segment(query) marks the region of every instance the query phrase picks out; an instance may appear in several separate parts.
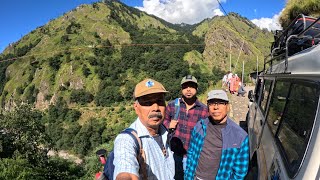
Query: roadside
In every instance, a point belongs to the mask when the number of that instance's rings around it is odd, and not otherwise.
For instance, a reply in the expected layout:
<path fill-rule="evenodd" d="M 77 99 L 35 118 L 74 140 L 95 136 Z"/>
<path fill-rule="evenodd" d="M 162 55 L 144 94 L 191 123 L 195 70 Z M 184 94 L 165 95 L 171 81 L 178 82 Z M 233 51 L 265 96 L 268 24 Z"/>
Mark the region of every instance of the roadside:
<path fill-rule="evenodd" d="M 76 156 L 77 155 L 70 154 L 66 151 L 62 150 L 58 151 L 49 150 L 47 154 L 49 156 L 59 156 L 61 158 L 70 160 L 76 163 L 77 165 L 78 163 L 78 165 L 83 163 L 83 160 Z"/>
<path fill-rule="evenodd" d="M 244 96 L 245 97 L 239 96 L 238 96 L 235 94 L 228 94 L 228 95 L 230 99 L 231 108 L 229 113 L 229 117 L 230 117 L 238 124 L 240 124 L 240 121 L 245 121 L 247 112 L 248 112 L 248 106 L 249 102 L 248 98 L 248 91 L 250 90 L 254 90 L 254 86 L 246 86 L 245 89 L 247 92 Z"/>

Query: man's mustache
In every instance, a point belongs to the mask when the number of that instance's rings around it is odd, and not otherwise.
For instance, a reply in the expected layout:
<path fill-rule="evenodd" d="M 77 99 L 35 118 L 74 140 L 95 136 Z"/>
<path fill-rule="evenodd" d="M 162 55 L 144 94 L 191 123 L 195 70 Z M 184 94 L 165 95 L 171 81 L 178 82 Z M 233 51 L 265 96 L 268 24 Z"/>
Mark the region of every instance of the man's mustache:
<path fill-rule="evenodd" d="M 154 117 L 161 119 L 162 119 L 163 115 L 162 116 L 161 112 L 155 112 L 157 113 L 153 113 L 148 116 L 148 118 L 156 118 Z"/>

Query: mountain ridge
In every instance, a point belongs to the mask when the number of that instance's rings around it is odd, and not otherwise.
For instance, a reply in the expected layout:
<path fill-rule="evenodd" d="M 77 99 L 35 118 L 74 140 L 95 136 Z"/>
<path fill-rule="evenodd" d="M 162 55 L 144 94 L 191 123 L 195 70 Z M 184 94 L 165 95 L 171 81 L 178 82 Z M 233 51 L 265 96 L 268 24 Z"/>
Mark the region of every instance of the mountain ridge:
<path fill-rule="evenodd" d="M 36 29 L 9 46 L 0 56 L 0 123 L 4 130 L 11 129 L 16 133 L 0 133 L 0 146 L 5 148 L 0 152 L 0 161 L 10 165 L 1 168 L 0 175 L 8 176 L 7 169 L 14 171 L 12 179 L 25 173 L 29 173 L 28 179 L 92 179 L 92 173 L 100 170 L 98 166 L 95 151 L 101 148 L 107 149 L 109 153 L 113 146 L 113 141 L 117 134 L 132 123 L 137 118 L 132 106 L 133 100 L 132 96 L 135 85 L 140 81 L 146 78 L 152 78 L 162 83 L 168 92 L 165 97 L 167 101 L 174 99 L 180 95 L 180 82 L 182 77 L 188 74 L 194 75 L 198 81 L 198 100 L 206 102 L 206 93 L 211 89 L 221 87 L 221 78 L 229 68 L 231 56 L 231 68 L 240 75 L 242 59 L 246 61 L 244 81 L 248 82 L 247 73 L 256 70 L 256 56 L 259 56 L 259 66 L 262 67 L 262 57 L 268 53 L 269 42 L 272 37 L 271 33 L 259 29 L 244 18 L 236 14 L 231 13 L 224 17 L 216 17 L 207 19 L 196 25 L 172 24 L 161 19 L 125 5 L 117 1 L 104 1 L 108 3 L 94 3 L 90 5 L 82 5 Z M 83 164 L 76 164 L 47 156 L 47 151 L 52 149 L 76 155 L 83 160 Z M 16 159 L 12 152 L 21 154 L 22 159 Z M 19 166 L 19 171 L 13 168 Z M 42 163 L 33 163 L 38 161 Z"/>
<path fill-rule="evenodd" d="M 87 92 L 91 92 L 91 96 L 97 96 L 104 78 L 109 78 L 110 74 L 100 67 L 96 67 L 102 61 L 109 61 L 108 67 L 103 67 L 110 71 L 117 69 L 123 78 L 123 82 L 131 81 L 136 83 L 141 77 L 151 75 L 140 70 L 142 65 L 129 66 L 135 70 L 112 68 L 121 63 L 124 67 L 131 63 L 138 63 L 136 59 L 128 60 L 134 56 L 122 55 L 126 49 L 135 49 L 135 51 L 130 51 L 129 54 L 135 52 L 140 54 L 141 62 L 150 63 L 146 58 L 153 59 L 150 55 L 163 48 L 170 52 L 172 48 L 186 49 L 193 45 L 197 49 L 191 49 L 184 55 L 177 57 L 184 61 L 180 63 L 187 62 L 188 66 L 187 71 L 195 73 L 204 73 L 213 75 L 212 68 L 216 67 L 226 72 L 230 64 L 228 60 L 231 55 L 232 69 L 238 67 L 239 52 L 243 51 L 244 58 L 250 59 L 250 64 L 258 56 L 262 57 L 267 54 L 267 46 L 262 43 L 257 45 L 253 38 L 249 38 L 253 33 L 251 31 L 268 34 L 261 38 L 271 39 L 271 34 L 260 30 L 247 19 L 233 13 L 228 14 L 229 17 L 214 17 L 210 19 L 206 19 L 196 25 L 181 25 L 168 23 L 161 19 L 116 1 L 110 1 L 106 3 L 94 3 L 90 5 L 82 5 L 49 22 L 45 25 L 38 27 L 15 43 L 6 48 L 2 56 L 25 56 L 22 61 L 18 59 L 7 68 L 5 74 L 6 82 L 1 95 L 1 107 L 6 107 L 7 102 L 15 101 L 36 103 L 36 107 L 40 109 L 47 109 L 51 103 L 55 103 L 58 96 L 62 96 L 70 103 L 71 90 L 83 89 Z M 122 83 L 117 91 L 121 92 L 122 98 L 126 99 L 130 93 L 124 93 L 129 89 Z M 228 40 L 232 41 L 231 52 L 227 52 Z M 125 79 L 123 76 L 127 73 L 134 72 L 138 69 L 140 75 L 127 74 Z M 180 77 L 175 75 L 168 80 L 173 78 L 177 86 Z M 172 88 L 173 92 L 171 98 L 179 92 L 179 88 Z M 255 66 L 248 66 L 247 71 L 253 71 Z M 252 33 L 245 37 L 241 37 L 247 32 Z M 243 38 L 243 50 L 240 49 Z M 143 50 L 135 48 L 140 45 Z M 128 63 L 123 64 L 124 57 Z M 209 79 L 203 77 L 204 83 Z M 230 19 L 235 22 L 230 25 Z M 129 83 L 131 88 L 134 83 Z M 200 60 L 192 60 L 196 57 Z M 259 51 L 262 46 L 263 52 Z M 175 42 L 185 42 L 179 44 Z M 157 45 L 162 47 L 152 47 Z M 85 76 L 85 72 L 90 73 Z M 10 109 L 10 105 L 5 109 Z M 235 71 L 240 72 L 239 68 Z"/>

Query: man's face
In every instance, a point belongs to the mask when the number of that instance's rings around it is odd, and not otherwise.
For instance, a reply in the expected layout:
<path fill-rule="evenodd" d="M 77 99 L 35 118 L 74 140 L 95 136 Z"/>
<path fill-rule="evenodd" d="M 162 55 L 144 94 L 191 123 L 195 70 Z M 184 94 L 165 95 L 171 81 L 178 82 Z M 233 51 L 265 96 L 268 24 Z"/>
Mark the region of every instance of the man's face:
<path fill-rule="evenodd" d="M 165 102 L 164 93 L 154 93 L 137 98 L 137 99 L 134 104 L 135 111 L 142 123 L 148 128 L 154 128 L 152 129 L 158 128 L 161 123 L 163 122 L 165 110 Z"/>
<path fill-rule="evenodd" d="M 211 116 L 213 120 L 219 123 L 223 123 L 225 122 L 227 118 L 227 114 L 230 108 L 229 103 L 226 101 L 225 101 L 218 99 L 211 99 L 213 100 L 209 100 L 208 103 L 209 115 Z"/>
<path fill-rule="evenodd" d="M 182 94 L 185 98 L 190 99 L 194 97 L 196 95 L 197 91 L 197 84 L 193 82 L 187 82 L 181 85 L 182 93 Z"/>

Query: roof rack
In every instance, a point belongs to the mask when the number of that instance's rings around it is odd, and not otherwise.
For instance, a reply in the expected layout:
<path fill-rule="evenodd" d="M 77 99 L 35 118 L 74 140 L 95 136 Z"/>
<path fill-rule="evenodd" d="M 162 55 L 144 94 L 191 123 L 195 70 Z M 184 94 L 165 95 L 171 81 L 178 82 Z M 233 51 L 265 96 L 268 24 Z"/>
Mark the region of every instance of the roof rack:
<path fill-rule="evenodd" d="M 267 68 L 269 68 L 269 72 L 272 72 L 272 66 L 276 63 L 281 62 L 279 61 L 284 61 L 285 65 L 282 73 L 287 73 L 288 63 L 288 58 L 293 55 L 305 49 L 307 49 L 319 43 L 320 41 L 320 17 L 316 19 L 316 18 L 301 14 L 296 17 L 286 29 L 282 31 L 280 30 L 275 31 L 275 37 L 274 35 L 275 40 L 272 44 L 271 49 L 271 54 L 264 58 L 264 73 Z"/>

